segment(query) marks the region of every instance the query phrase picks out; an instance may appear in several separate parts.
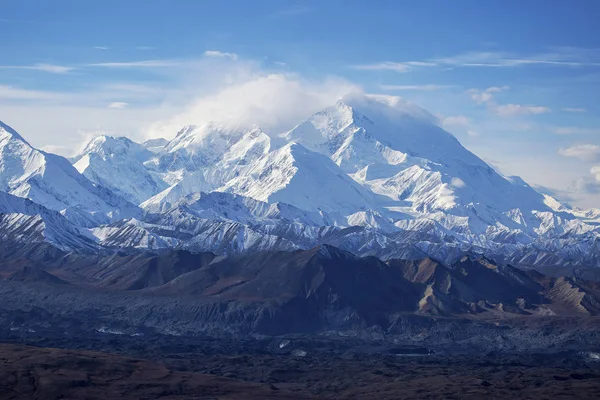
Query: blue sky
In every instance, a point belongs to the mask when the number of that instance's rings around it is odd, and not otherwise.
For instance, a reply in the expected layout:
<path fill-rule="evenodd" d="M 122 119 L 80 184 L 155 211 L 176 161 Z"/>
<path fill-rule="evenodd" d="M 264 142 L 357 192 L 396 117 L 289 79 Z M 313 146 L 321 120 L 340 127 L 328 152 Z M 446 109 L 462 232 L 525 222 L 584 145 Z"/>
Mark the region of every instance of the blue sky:
<path fill-rule="evenodd" d="M 276 130 L 295 123 L 348 90 L 398 95 L 419 104 L 438 116 L 442 125 L 457 136 L 462 143 L 506 175 L 518 174 L 532 184 L 544 186 L 559 198 L 583 207 L 600 206 L 600 27 L 600 3 L 590 0 L 472 1 L 468 0 L 378 1 L 152 1 L 0 0 L 0 119 L 18 129 L 32 144 L 67 155 L 76 151 L 79 142 L 101 132 L 128 135 L 135 139 L 160 135 L 169 136 L 179 123 L 191 123 L 225 113 L 228 108 L 243 112 L 266 110 L 271 102 L 280 117 L 276 122 L 265 111 L 262 121 Z"/>

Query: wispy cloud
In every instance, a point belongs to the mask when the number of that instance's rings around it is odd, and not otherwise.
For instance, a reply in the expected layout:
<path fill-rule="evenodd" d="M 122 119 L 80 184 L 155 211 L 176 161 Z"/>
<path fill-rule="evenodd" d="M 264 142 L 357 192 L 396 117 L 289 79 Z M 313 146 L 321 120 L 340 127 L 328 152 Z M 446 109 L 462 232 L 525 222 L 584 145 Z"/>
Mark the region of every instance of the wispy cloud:
<path fill-rule="evenodd" d="M 441 117 L 440 119 L 442 127 L 451 131 L 456 129 L 465 133 L 469 136 L 474 137 L 479 136 L 479 132 L 473 128 L 473 121 L 469 117 L 462 115 L 458 115 L 456 116 Z"/>
<path fill-rule="evenodd" d="M 109 47 L 105 46 L 94 46 L 93 48 L 97 50 L 101 50 L 106 51 L 104 50 L 109 50 Z"/>
<path fill-rule="evenodd" d="M 373 71 L 391 71 L 398 72 L 402 73 L 410 71 L 411 68 L 407 65 L 403 63 L 391 62 L 381 62 L 372 64 L 356 65 L 351 67 L 358 70 Z"/>
<path fill-rule="evenodd" d="M 549 52 L 527 55 L 520 55 L 508 52 L 472 51 L 451 56 L 409 61 L 385 61 L 353 66 L 354 69 L 377 71 L 386 70 L 404 73 L 420 67 L 478 67 L 497 68 L 520 67 L 540 65 L 571 67 L 600 67 L 600 49 L 585 49 L 569 47 L 561 47 L 559 48 L 551 48 Z"/>
<path fill-rule="evenodd" d="M 82 65 L 85 67 L 91 67 L 114 68 L 149 68 L 172 67 L 180 66 L 182 62 L 178 60 L 140 60 L 142 61 L 119 62 L 115 62 L 95 63 Z"/>
<path fill-rule="evenodd" d="M 586 108 L 563 108 L 561 111 L 573 113 L 584 113 L 588 111 Z"/>
<path fill-rule="evenodd" d="M 356 65 L 350 67 L 357 70 L 374 71 L 392 71 L 402 73 L 408 72 L 417 67 L 434 67 L 438 65 L 434 62 L 418 61 L 398 62 L 384 61 L 370 64 Z"/>
<path fill-rule="evenodd" d="M 275 11 L 268 15 L 270 18 L 274 18 L 285 17 L 296 16 L 309 13 L 315 10 L 311 7 L 306 5 L 290 5 L 290 6 L 279 9 Z"/>
<path fill-rule="evenodd" d="M 509 90 L 509 86 L 504 86 L 500 87 L 494 86 L 495 87 L 490 87 L 484 90 L 476 89 L 469 89 L 468 92 L 473 100 L 478 104 L 488 103 L 492 100 L 494 93 L 498 93 Z"/>
<path fill-rule="evenodd" d="M 553 129 L 556 134 L 564 135 L 583 134 L 600 134 L 600 129 L 587 128 L 573 127 L 557 127 Z"/>
<path fill-rule="evenodd" d="M 478 104 L 485 104 L 489 110 L 502 117 L 506 117 L 530 115 L 542 114 L 552 112 L 549 107 L 533 105 L 507 104 L 498 104 L 494 99 L 494 94 L 509 90 L 508 86 L 499 87 L 495 86 L 484 90 L 476 89 L 471 89 L 467 91 L 473 100 Z"/>
<path fill-rule="evenodd" d="M 75 69 L 75 67 L 69 66 L 57 65 L 40 63 L 40 64 L 27 65 L 23 66 L 9 66 L 11 65 L 0 66 L 0 69 L 11 69 L 30 70 L 39 71 L 58 74 L 65 74 L 70 72 Z"/>
<path fill-rule="evenodd" d="M 600 146 L 592 144 L 583 144 L 579 145 L 575 145 L 567 148 L 563 148 L 559 149 L 559 154 L 563 156 L 577 158 L 581 160 L 591 162 L 595 162 L 600 161 Z"/>
<path fill-rule="evenodd" d="M 464 127 L 469 126 L 471 122 L 470 118 L 467 117 L 463 115 L 458 115 L 460 116 L 453 116 L 445 117 L 442 121 L 443 125 L 446 126 L 460 126 Z"/>
<path fill-rule="evenodd" d="M 26 89 L 3 85 L 0 85 L 0 99 L 5 100 L 56 100 L 62 97 L 62 95 L 57 93 Z"/>
<path fill-rule="evenodd" d="M 207 57 L 228 58 L 232 60 L 237 60 L 238 57 L 237 54 L 229 52 L 224 52 L 216 50 L 208 50 L 203 53 Z"/>
<path fill-rule="evenodd" d="M 380 85 L 381 90 L 396 91 L 433 91 L 449 89 L 455 87 L 451 85 L 441 85 L 427 84 L 425 85 Z"/>
<path fill-rule="evenodd" d="M 516 104 L 508 104 L 504 105 L 496 105 L 492 107 L 493 111 L 500 116 L 506 117 L 524 115 L 531 115 L 548 113 L 552 110 L 550 108 L 543 106 L 522 105 Z"/>
<path fill-rule="evenodd" d="M 126 102 L 113 102 L 107 105 L 108 108 L 112 108 L 121 109 L 127 107 L 129 104 Z"/>

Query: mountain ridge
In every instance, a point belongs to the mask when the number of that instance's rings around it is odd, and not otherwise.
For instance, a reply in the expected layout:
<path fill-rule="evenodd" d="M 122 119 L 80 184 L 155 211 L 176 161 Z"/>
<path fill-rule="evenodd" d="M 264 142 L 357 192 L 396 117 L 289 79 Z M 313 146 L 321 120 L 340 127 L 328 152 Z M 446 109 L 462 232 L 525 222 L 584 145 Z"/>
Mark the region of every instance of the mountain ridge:
<path fill-rule="evenodd" d="M 106 193 L 115 193 L 113 204 L 124 198 L 140 206 L 143 212 L 127 212 L 91 202 L 91 210 L 81 210 L 81 203 L 61 209 L 64 216 L 88 229 L 101 246 L 146 249 L 185 248 L 191 251 L 215 251 L 231 254 L 267 249 L 278 250 L 305 249 L 322 244 L 332 244 L 360 255 L 371 255 L 386 259 L 402 257 L 413 259 L 428 255 L 449 264 L 466 254 L 482 254 L 502 262 L 523 265 L 600 266 L 600 219 L 597 213 L 572 209 L 537 191 L 518 177 L 504 177 L 460 144 L 454 136 L 436 125 L 435 117 L 417 106 L 396 97 L 354 94 L 343 98 L 282 134 L 267 134 L 256 126 L 240 127 L 218 122 L 184 126 L 171 141 L 157 140 L 140 145 L 128 139 L 103 136 L 92 140 L 74 160 L 77 170 L 70 171 L 81 181 L 88 182 L 94 193 L 107 186 Z M 33 157 L 48 157 L 50 166 L 66 162 L 31 148 L 24 140 L 14 139 L 14 143 L 30 152 L 23 155 L 22 165 Z M 40 197 L 33 191 L 30 196 L 34 201 Z M 13 172 L 17 179 L 28 180 Z"/>

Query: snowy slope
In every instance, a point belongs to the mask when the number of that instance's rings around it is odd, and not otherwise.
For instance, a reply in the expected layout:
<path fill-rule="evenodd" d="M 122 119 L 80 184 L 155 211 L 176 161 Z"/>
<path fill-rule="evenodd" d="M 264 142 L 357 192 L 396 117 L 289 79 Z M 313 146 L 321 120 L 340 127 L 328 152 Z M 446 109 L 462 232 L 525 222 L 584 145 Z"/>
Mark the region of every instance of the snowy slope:
<path fill-rule="evenodd" d="M 49 210 L 29 200 L 0 191 L 0 238 L 20 241 L 28 243 L 34 243 L 40 241 L 48 242 L 63 250 L 72 251 L 90 251 L 96 248 L 93 238 L 86 230 L 76 227 L 58 212 Z"/>
<path fill-rule="evenodd" d="M 74 167 L 82 174 L 95 184 L 105 187 L 134 204 L 138 204 L 166 189 L 168 185 L 156 174 L 151 173 L 143 164 L 155 155 L 154 153 L 143 146 L 123 137 L 100 136 L 91 140 L 74 160 Z"/>
<path fill-rule="evenodd" d="M 166 210 L 181 198 L 192 193 L 213 191 L 225 184 L 231 179 L 238 175 L 256 160 L 268 153 L 270 148 L 270 138 L 257 127 L 247 128 L 232 128 L 218 124 L 209 124 L 201 127 L 191 126 L 185 127 L 164 148 L 163 152 L 153 159 L 145 163 L 147 168 L 162 177 L 164 181 L 168 182 L 171 186 L 140 204 L 145 210 Z"/>
<path fill-rule="evenodd" d="M 90 225 L 97 221 L 108 221 L 112 218 L 119 218 L 125 215 L 139 215 L 139 209 L 109 190 L 95 185 L 77 171 L 68 160 L 62 157 L 35 149 L 10 127 L 0 122 L 0 190 L 21 197 L 28 198 L 36 203 L 53 210 L 62 210 L 70 208 L 76 208 L 83 215 L 87 213 Z"/>
<path fill-rule="evenodd" d="M 302 145 L 292 142 L 256 161 L 248 170 L 234 178 L 218 190 L 231 192 L 271 203 L 278 202 L 287 203 L 304 210 L 315 211 L 337 212 L 343 215 L 348 215 L 358 211 L 370 209 L 376 207 L 376 200 L 374 196 L 354 181 L 329 159 L 307 149 Z"/>

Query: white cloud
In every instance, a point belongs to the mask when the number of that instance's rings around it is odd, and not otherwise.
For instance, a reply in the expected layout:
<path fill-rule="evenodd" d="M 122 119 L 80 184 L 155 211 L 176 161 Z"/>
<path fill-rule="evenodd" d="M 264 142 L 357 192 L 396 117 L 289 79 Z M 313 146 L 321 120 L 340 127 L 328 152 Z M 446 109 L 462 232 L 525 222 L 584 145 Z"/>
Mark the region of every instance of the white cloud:
<path fill-rule="evenodd" d="M 563 135 L 580 134 L 600 134 L 600 129 L 587 128 L 571 127 L 556 127 L 553 131 L 557 134 Z"/>
<path fill-rule="evenodd" d="M 472 130 L 468 130 L 467 133 L 469 136 L 474 137 L 479 136 L 479 133 L 476 131 Z"/>
<path fill-rule="evenodd" d="M 493 111 L 500 116 L 507 117 L 513 116 L 526 115 L 541 114 L 551 112 L 550 108 L 542 106 L 523 105 L 515 104 L 508 104 L 504 105 L 496 105 L 492 107 Z"/>
<path fill-rule="evenodd" d="M 496 87 L 498 86 L 494 86 L 486 89 L 482 91 L 479 89 L 469 89 L 468 92 L 473 100 L 478 104 L 489 103 L 492 99 L 494 93 L 499 93 L 510 89 L 508 86 Z"/>
<path fill-rule="evenodd" d="M 384 90 L 395 91 L 434 91 L 447 89 L 454 87 L 450 85 L 440 85 L 428 84 L 426 85 L 380 85 L 380 88 Z"/>
<path fill-rule="evenodd" d="M 50 92 L 41 91 L 18 88 L 4 85 L 0 85 L 0 100 L 55 100 L 61 98 L 61 94 Z"/>
<path fill-rule="evenodd" d="M 108 108 L 115 108 L 120 109 L 124 108 L 128 106 L 128 103 L 126 102 L 113 102 L 107 105 Z"/>
<path fill-rule="evenodd" d="M 460 116 L 451 116 L 443 118 L 442 123 L 445 126 L 453 126 L 466 127 L 470 125 L 471 121 L 469 118 L 463 115 L 458 115 Z"/>
<path fill-rule="evenodd" d="M 238 57 L 237 54 L 228 52 L 223 52 L 216 50 L 208 50 L 204 52 L 204 56 L 211 57 L 228 58 L 232 60 L 237 60 Z"/>
<path fill-rule="evenodd" d="M 86 64 L 82 66 L 89 67 L 119 68 L 155 68 L 172 67 L 176 67 L 182 65 L 183 61 L 177 60 L 140 60 L 142 61 L 120 62 L 114 62 L 98 63 Z"/>
<path fill-rule="evenodd" d="M 107 50 L 110 48 L 106 46 L 94 46 L 93 48 L 97 50 Z"/>
<path fill-rule="evenodd" d="M 358 87 L 340 79 L 331 78 L 320 81 L 309 81 L 292 74 L 258 74 L 248 79 L 228 85 L 192 101 L 185 111 L 168 119 L 155 123 L 149 131 L 148 137 L 163 137 L 171 135 L 182 126 L 190 124 L 201 125 L 210 122 L 220 122 L 238 126 L 258 125 L 268 133 L 275 135 L 289 129 L 312 114 L 333 103 L 346 93 L 359 90 Z"/>
<path fill-rule="evenodd" d="M 75 67 L 49 64 L 40 63 L 42 64 L 27 65 L 25 66 L 0 66 L 0 69 L 11 69 L 30 70 L 39 71 L 58 74 L 65 74 L 70 72 L 75 69 Z"/>
<path fill-rule="evenodd" d="M 565 112 L 576 113 L 584 113 L 588 111 L 586 108 L 564 108 L 561 110 Z"/>
<path fill-rule="evenodd" d="M 455 177 L 451 179 L 450 184 L 453 187 L 458 188 L 462 188 L 466 186 L 465 182 L 461 179 Z"/>
<path fill-rule="evenodd" d="M 458 54 L 452 56 L 421 60 L 394 62 L 397 64 L 415 67 L 428 67 L 432 66 L 447 67 L 474 67 L 497 68 L 509 68 L 531 66 L 578 67 L 600 67 L 600 50 L 596 49 L 588 49 L 568 47 L 562 47 L 560 48 L 555 48 L 550 52 L 527 55 L 522 55 L 498 51 L 474 51 Z"/>
<path fill-rule="evenodd" d="M 593 166 L 590 170 L 590 172 L 593 176 L 596 182 L 600 183 L 600 166 Z"/>
<path fill-rule="evenodd" d="M 592 144 L 583 144 L 579 145 L 575 145 L 567 148 L 563 148 L 559 149 L 559 154 L 568 157 L 572 157 L 580 159 L 584 161 L 590 161 L 594 162 L 596 161 L 600 161 L 600 146 Z"/>
<path fill-rule="evenodd" d="M 352 67 L 353 69 L 369 71 L 392 71 L 402 73 L 407 72 L 411 70 L 411 66 L 405 63 L 390 62 L 386 61 L 387 62 L 380 62 L 372 64 L 356 65 Z"/>
<path fill-rule="evenodd" d="M 542 106 L 513 104 L 506 104 L 500 105 L 494 101 L 494 94 L 509 90 L 509 86 L 503 86 L 499 87 L 495 86 L 494 87 L 490 87 L 484 90 L 476 89 L 471 89 L 467 91 L 473 100 L 478 104 L 486 104 L 489 110 L 502 117 L 506 117 L 541 114 L 551 112 L 550 108 Z"/>

